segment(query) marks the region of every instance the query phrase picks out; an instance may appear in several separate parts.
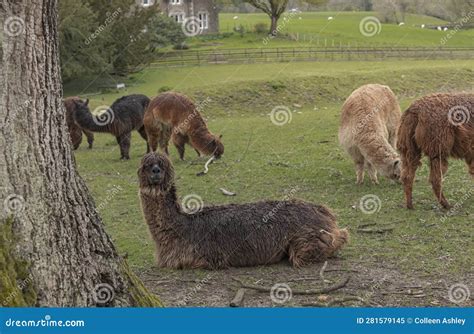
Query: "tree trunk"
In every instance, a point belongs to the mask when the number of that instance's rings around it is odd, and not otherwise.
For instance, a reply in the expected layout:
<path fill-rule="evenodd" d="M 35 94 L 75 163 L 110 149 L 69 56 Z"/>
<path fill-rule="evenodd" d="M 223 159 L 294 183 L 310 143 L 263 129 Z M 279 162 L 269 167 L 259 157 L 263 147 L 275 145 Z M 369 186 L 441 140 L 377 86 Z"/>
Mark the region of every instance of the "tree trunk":
<path fill-rule="evenodd" d="M 0 202 L 3 207 L 0 220 L 0 303 L 4 305 L 65 306 L 157 306 L 161 303 L 156 297 L 148 293 L 117 252 L 105 230 L 85 183 L 78 174 L 65 121 L 65 112 L 62 101 L 62 87 L 60 75 L 57 23 L 57 0 L 3 0 L 0 4 L 0 18 L 3 31 L 3 65 L 0 69 L 1 78 L 0 83 Z"/>
<path fill-rule="evenodd" d="M 278 21 L 278 17 L 274 15 L 270 16 L 271 20 L 270 32 L 269 34 L 273 36 L 277 36 L 278 32 L 277 30 L 278 24 L 277 26 Z"/>

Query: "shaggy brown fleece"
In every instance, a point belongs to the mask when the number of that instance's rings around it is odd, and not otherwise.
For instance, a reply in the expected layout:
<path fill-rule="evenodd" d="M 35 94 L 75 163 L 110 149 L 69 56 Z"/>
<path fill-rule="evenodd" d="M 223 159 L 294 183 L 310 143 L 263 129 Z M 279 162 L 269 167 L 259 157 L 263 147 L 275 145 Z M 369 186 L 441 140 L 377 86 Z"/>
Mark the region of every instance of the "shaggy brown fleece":
<path fill-rule="evenodd" d="M 215 136 L 209 130 L 196 105 L 186 96 L 173 92 L 165 92 L 154 98 L 147 109 L 144 118 L 144 124 L 150 146 L 153 152 L 157 150 L 158 143 L 162 152 L 168 154 L 168 144 L 171 137 L 173 142 L 179 153 L 181 159 L 184 160 L 185 144 L 191 145 L 199 155 L 212 155 L 219 159 L 224 152 L 224 146 L 221 140 L 221 136 Z"/>
<path fill-rule="evenodd" d="M 178 200 L 174 180 L 174 168 L 165 154 L 149 153 L 143 157 L 138 173 L 140 185 L 139 193 L 144 217 L 156 245 L 156 259 L 160 267 L 181 268 L 199 268 L 214 269 L 234 267 L 265 265 L 275 263 L 287 257 L 293 266 L 298 267 L 316 261 L 320 261 L 334 254 L 348 241 L 348 232 L 344 229 L 339 229 L 334 216 L 329 209 L 323 206 L 301 201 L 266 201 L 244 204 L 233 204 L 218 206 L 205 206 L 195 213 L 185 213 Z"/>
<path fill-rule="evenodd" d="M 73 149 L 76 150 L 80 145 L 82 141 L 82 132 L 86 135 L 89 146 L 88 146 L 90 150 L 93 145 L 94 137 L 93 133 L 87 130 L 80 127 L 74 120 L 74 114 L 76 105 L 73 101 L 81 101 L 80 97 L 69 97 L 64 100 L 64 103 L 66 111 L 66 122 L 70 135 L 71 141 L 73 145 Z"/>
<path fill-rule="evenodd" d="M 396 132 L 399 124 L 401 113 L 397 98 L 389 87 L 376 84 L 370 84 L 358 87 L 347 99 L 342 108 L 339 132 L 339 140 L 341 145 L 353 159 L 356 168 L 357 184 L 363 183 L 364 175 L 364 169 L 366 169 L 373 183 L 378 184 L 377 172 L 394 180 L 399 180 L 400 174 L 399 157 L 395 149 L 396 139 Z"/>
<path fill-rule="evenodd" d="M 144 112 L 150 101 L 147 96 L 139 94 L 131 94 L 133 95 L 124 96 L 118 99 L 112 104 L 108 110 L 101 115 L 97 116 L 91 114 L 88 105 L 88 100 L 84 101 L 74 101 L 75 107 L 74 119 L 77 124 L 90 131 L 110 133 L 116 137 L 117 142 L 120 147 L 121 159 L 126 160 L 130 159 L 129 153 L 131 141 L 131 131 L 136 130 L 146 142 L 147 139 L 143 123 Z M 147 144 L 147 152 L 149 152 L 148 142 Z"/>
<path fill-rule="evenodd" d="M 445 208 L 451 207 L 442 192 L 442 179 L 448 168 L 448 158 L 464 159 L 468 166 L 470 175 L 474 177 L 474 94 L 460 93 L 462 94 L 435 94 L 426 96 L 414 101 L 403 115 L 399 129 L 397 147 L 401 153 L 402 165 L 402 180 L 404 187 L 407 208 L 413 209 L 412 192 L 416 169 L 421 165 L 420 161 L 423 153 L 430 159 L 430 180 L 435 195 L 441 205 Z"/>

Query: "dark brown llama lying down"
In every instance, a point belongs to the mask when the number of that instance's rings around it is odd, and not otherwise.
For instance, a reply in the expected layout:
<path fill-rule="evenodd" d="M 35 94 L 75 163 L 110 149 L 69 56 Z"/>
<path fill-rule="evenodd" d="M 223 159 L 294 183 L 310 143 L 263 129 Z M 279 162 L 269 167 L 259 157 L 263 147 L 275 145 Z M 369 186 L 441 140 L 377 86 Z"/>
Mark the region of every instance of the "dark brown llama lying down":
<path fill-rule="evenodd" d="M 329 209 L 323 206 L 297 200 L 285 201 L 266 201 L 244 204 L 233 204 L 217 206 L 205 206 L 198 212 L 192 214 L 184 212 L 178 199 L 174 179 L 174 168 L 165 154 L 149 153 L 143 157 L 138 173 L 140 185 L 140 196 L 143 213 L 156 246 L 156 257 L 158 266 L 173 268 L 196 268 L 215 269 L 273 264 L 287 258 L 293 266 L 298 267 L 330 257 L 348 241 L 348 233 L 346 229 L 339 229 L 334 216 Z"/>
<path fill-rule="evenodd" d="M 88 144 L 88 148 L 91 149 L 93 145 L 94 137 L 93 133 L 87 130 L 82 128 L 76 123 L 74 119 L 74 115 L 76 107 L 75 101 L 81 101 L 79 97 L 69 97 L 64 100 L 64 103 L 66 111 L 66 122 L 69 132 L 74 151 L 75 150 L 78 149 L 82 141 L 82 136 L 83 132 L 86 135 Z"/>
<path fill-rule="evenodd" d="M 397 147 L 401 154 L 402 166 L 401 178 L 404 188 L 407 208 L 413 209 L 412 192 L 416 169 L 421 165 L 420 161 L 423 153 L 430 159 L 430 174 L 429 178 L 435 195 L 441 205 L 445 208 L 449 208 L 450 206 L 442 191 L 442 180 L 447 171 L 448 165 L 448 158 L 464 159 L 468 167 L 470 175 L 474 177 L 474 94 L 434 94 L 423 97 L 412 103 L 402 117 L 398 133 Z"/>
<path fill-rule="evenodd" d="M 147 96 L 139 94 L 133 95 L 123 96 L 115 101 L 108 110 L 101 115 L 97 116 L 91 113 L 88 106 L 88 100 L 84 101 L 81 100 L 75 101 L 76 107 L 74 118 L 76 122 L 83 128 L 93 132 L 102 132 L 109 133 L 115 136 L 121 152 L 121 159 L 126 160 L 130 159 L 129 154 L 131 139 L 131 131 L 136 130 L 146 142 L 147 140 L 145 130 L 143 124 L 143 119 L 146 108 L 151 100 Z M 149 152 L 148 142 L 147 144 L 147 152 Z"/>

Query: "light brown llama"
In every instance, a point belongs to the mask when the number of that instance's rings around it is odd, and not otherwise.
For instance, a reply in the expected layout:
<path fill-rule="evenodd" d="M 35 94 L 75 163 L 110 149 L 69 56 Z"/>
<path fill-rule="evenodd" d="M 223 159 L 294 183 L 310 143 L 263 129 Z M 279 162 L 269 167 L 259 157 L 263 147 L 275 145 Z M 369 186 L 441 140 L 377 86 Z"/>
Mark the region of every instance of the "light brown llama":
<path fill-rule="evenodd" d="M 218 159 L 224 154 L 224 146 L 221 140 L 221 136 L 216 136 L 210 132 L 196 105 L 186 96 L 173 92 L 165 92 L 154 98 L 150 103 L 145 113 L 144 120 L 144 125 L 151 150 L 155 152 L 159 144 L 161 151 L 168 154 L 168 144 L 171 137 L 179 153 L 180 159 L 184 160 L 185 143 L 191 145 L 199 155 L 211 155 Z"/>
<path fill-rule="evenodd" d="M 373 183 L 378 184 L 377 172 L 391 179 L 398 180 L 400 176 L 399 156 L 395 149 L 397 128 L 399 124 L 401 113 L 397 98 L 389 87 L 377 84 L 369 84 L 357 88 L 347 99 L 342 108 L 339 132 L 339 141 L 341 145 L 352 158 L 356 167 L 357 184 L 362 184 L 364 179 L 364 169 L 366 169 Z"/>
<path fill-rule="evenodd" d="M 402 166 L 401 180 L 403 182 L 407 208 L 413 209 L 412 192 L 416 169 L 421 165 L 420 161 L 423 153 L 430 159 L 430 174 L 429 179 L 432 185 L 433 191 L 440 204 L 445 208 L 451 207 L 442 192 L 442 179 L 448 168 L 448 158 L 464 159 L 468 167 L 470 175 L 474 177 L 474 94 L 463 93 L 457 94 L 448 94 L 434 94 L 423 97 L 412 103 L 402 117 L 398 133 L 397 147 L 401 154 Z"/>

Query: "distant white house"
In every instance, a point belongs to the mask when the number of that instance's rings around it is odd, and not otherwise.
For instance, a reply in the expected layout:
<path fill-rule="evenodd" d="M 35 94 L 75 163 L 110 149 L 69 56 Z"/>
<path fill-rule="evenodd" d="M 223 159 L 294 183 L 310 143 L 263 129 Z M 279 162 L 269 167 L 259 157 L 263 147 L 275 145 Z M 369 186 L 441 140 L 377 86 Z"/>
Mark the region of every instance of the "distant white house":
<path fill-rule="evenodd" d="M 212 0 L 140 0 L 136 0 L 137 4 L 146 7 L 154 5 L 156 1 L 159 1 L 160 8 L 167 16 L 174 18 L 176 22 L 181 23 L 189 18 L 193 18 L 198 21 L 203 33 L 217 33 L 219 29 L 218 12 L 217 7 Z"/>

